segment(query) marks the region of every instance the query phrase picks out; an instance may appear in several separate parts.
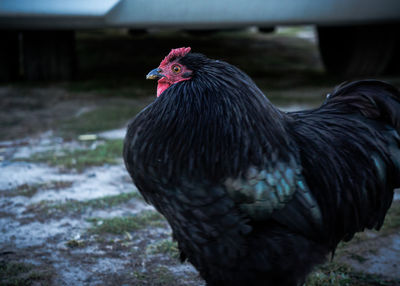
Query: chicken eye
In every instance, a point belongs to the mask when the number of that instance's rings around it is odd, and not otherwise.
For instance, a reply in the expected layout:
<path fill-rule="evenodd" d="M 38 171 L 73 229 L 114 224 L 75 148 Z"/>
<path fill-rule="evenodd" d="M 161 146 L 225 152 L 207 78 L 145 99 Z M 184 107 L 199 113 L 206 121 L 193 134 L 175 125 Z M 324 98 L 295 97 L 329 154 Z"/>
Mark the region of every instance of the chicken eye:
<path fill-rule="evenodd" d="M 181 67 L 177 65 L 174 65 L 172 68 L 172 69 L 175 73 L 179 73 L 181 71 Z"/>

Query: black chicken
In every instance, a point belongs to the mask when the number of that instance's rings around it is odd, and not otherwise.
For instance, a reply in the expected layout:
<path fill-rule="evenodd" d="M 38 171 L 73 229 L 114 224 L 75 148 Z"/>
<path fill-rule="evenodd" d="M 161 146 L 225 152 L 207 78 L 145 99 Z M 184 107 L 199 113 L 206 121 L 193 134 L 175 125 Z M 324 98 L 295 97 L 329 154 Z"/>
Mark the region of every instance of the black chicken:
<path fill-rule="evenodd" d="M 290 113 L 282 112 L 274 107 L 248 76 L 230 64 L 190 52 L 190 48 L 174 49 L 147 78 L 158 79 L 157 99 L 140 113 L 129 125 L 124 145 L 124 156 L 126 167 L 144 198 L 166 217 L 173 230 L 173 236 L 178 242 L 182 260 L 187 259 L 194 265 L 209 285 L 301 285 L 313 266 L 324 261 L 341 240 L 348 241 L 354 234 L 367 228 L 380 229 L 392 201 L 394 189 L 400 185 L 400 92 L 390 85 L 373 79 L 348 83 L 337 88 L 319 109 Z"/>

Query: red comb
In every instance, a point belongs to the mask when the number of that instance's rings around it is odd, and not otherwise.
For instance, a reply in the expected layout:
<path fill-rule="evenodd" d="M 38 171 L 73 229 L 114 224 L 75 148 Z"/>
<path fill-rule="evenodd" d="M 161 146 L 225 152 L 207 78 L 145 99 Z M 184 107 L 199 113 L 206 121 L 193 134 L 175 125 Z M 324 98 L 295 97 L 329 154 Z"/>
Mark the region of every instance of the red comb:
<path fill-rule="evenodd" d="M 163 60 L 160 64 L 160 66 L 165 65 L 171 61 L 179 57 L 183 57 L 191 51 L 191 48 L 189 47 L 181 47 L 183 48 L 172 49 L 170 52 Z"/>

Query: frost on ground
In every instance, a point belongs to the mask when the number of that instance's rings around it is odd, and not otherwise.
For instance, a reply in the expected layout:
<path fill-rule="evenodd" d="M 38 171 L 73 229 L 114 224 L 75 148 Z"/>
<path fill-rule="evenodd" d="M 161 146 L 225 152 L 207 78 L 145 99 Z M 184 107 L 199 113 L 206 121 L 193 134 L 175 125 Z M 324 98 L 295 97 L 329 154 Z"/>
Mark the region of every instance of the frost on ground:
<path fill-rule="evenodd" d="M 164 242 L 171 244 L 169 227 L 162 218 L 147 216 L 143 219 L 142 214 L 154 213 L 154 209 L 143 201 L 131 181 L 121 161 L 114 164 L 90 167 L 81 172 L 74 169 L 66 169 L 40 162 L 24 161 L 36 154 L 64 149 L 83 149 L 91 147 L 78 142 L 64 142 L 50 133 L 46 133 L 36 138 L 19 141 L 0 142 L 2 152 L 7 157 L 0 164 L 0 283 L 12 283 L 2 277 L 2 271 L 8 266 L 16 268 L 28 265 L 32 274 L 29 279 L 17 277 L 15 281 L 30 284 L 33 280 L 43 284 L 60 285 L 154 285 L 203 285 L 195 269 L 187 263 L 182 267 L 174 255 L 175 248 L 152 248 L 152 244 L 158 245 Z M 104 133 L 106 138 L 119 139 L 125 134 L 119 130 Z M 180 282 L 172 284 L 177 278 Z"/>

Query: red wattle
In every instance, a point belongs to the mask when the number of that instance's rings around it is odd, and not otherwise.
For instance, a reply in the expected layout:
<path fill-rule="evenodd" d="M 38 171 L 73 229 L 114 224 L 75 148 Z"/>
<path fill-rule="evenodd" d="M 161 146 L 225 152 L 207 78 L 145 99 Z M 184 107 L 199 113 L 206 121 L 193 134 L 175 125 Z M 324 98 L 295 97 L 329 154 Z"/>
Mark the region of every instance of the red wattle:
<path fill-rule="evenodd" d="M 170 83 L 166 82 L 161 82 L 159 79 L 157 89 L 157 97 L 159 97 L 170 85 Z"/>
<path fill-rule="evenodd" d="M 168 88 L 173 84 L 183 81 L 191 79 L 189 78 L 183 78 L 179 79 L 172 83 L 166 80 L 168 79 L 164 78 L 161 78 L 163 79 L 158 80 L 157 93 L 157 97 L 158 97 Z"/>

